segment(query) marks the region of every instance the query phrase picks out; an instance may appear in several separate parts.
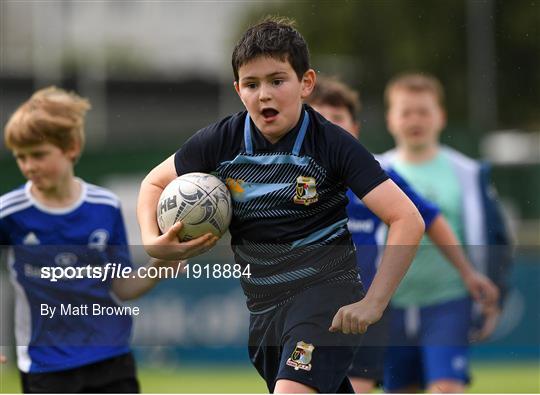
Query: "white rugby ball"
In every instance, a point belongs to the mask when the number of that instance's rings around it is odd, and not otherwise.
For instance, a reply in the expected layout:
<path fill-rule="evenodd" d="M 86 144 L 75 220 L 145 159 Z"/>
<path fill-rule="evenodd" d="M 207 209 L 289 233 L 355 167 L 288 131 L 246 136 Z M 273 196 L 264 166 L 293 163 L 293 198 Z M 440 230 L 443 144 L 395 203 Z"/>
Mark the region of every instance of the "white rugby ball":
<path fill-rule="evenodd" d="M 188 173 L 177 178 L 168 184 L 161 194 L 157 207 L 157 219 L 160 230 L 164 234 L 175 222 L 183 221 L 183 226 L 179 234 L 179 240 L 184 241 L 191 240 L 207 233 L 212 233 L 220 238 L 227 231 L 232 215 L 232 206 L 230 194 L 226 186 L 215 176 L 203 173 Z"/>

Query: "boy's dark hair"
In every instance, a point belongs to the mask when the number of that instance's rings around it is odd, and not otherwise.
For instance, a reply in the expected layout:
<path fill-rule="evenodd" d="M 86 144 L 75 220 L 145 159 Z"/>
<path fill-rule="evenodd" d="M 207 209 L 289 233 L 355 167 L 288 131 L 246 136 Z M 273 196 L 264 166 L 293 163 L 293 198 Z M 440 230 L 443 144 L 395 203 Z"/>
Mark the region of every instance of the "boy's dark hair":
<path fill-rule="evenodd" d="M 266 56 L 289 62 L 294 70 L 299 80 L 301 80 L 305 72 L 310 68 L 309 63 L 309 52 L 307 44 L 303 37 L 294 27 L 294 21 L 286 18 L 272 17 L 266 17 L 263 21 L 249 28 L 242 36 L 234 48 L 232 56 L 232 65 L 235 81 L 239 80 L 238 70 L 243 65 L 260 56 Z"/>
<path fill-rule="evenodd" d="M 401 89 L 412 92 L 428 92 L 433 94 L 436 98 L 441 108 L 445 108 L 445 96 L 444 89 L 441 83 L 437 78 L 430 74 L 421 72 L 405 72 L 394 77 L 387 83 L 384 94 L 385 105 L 387 110 L 390 106 L 390 96 L 392 91 Z"/>
<path fill-rule="evenodd" d="M 353 90 L 343 83 L 336 77 L 327 77 L 319 75 L 314 89 L 310 95 L 306 100 L 307 104 L 318 105 L 328 105 L 334 107 L 346 107 L 352 118 L 356 123 L 358 113 L 360 112 L 361 104 L 359 94 L 357 91 Z"/>

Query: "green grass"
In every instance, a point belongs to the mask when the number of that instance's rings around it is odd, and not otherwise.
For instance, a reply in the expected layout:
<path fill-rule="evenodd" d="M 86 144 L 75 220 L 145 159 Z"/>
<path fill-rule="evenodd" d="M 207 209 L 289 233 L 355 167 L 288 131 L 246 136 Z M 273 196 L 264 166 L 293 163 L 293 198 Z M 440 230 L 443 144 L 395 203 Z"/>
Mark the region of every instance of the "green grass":
<path fill-rule="evenodd" d="M 148 393 L 266 393 L 266 386 L 252 367 L 229 367 L 209 366 L 207 367 L 180 367 L 174 370 L 170 369 L 146 368 L 140 369 L 139 376 L 143 392 Z M 473 382 L 469 390 L 470 393 L 540 393 L 540 372 L 538 362 L 523 362 L 487 363 L 473 362 L 472 368 Z M 0 393 L 20 393 L 19 378 L 17 372 L 12 367 L 0 366 Z"/>

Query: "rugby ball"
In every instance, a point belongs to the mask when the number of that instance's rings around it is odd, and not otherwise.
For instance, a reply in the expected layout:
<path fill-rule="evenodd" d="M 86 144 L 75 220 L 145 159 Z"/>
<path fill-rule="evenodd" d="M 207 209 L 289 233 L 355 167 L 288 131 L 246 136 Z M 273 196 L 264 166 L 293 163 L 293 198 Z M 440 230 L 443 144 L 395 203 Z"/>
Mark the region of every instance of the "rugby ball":
<path fill-rule="evenodd" d="M 232 206 L 230 193 L 225 185 L 215 176 L 203 173 L 187 173 L 175 179 L 167 185 L 160 196 L 157 207 L 157 219 L 160 230 L 164 234 L 175 222 L 183 221 L 183 226 L 179 234 L 179 240 L 187 241 L 209 233 L 220 237 L 227 231 L 232 215 Z"/>

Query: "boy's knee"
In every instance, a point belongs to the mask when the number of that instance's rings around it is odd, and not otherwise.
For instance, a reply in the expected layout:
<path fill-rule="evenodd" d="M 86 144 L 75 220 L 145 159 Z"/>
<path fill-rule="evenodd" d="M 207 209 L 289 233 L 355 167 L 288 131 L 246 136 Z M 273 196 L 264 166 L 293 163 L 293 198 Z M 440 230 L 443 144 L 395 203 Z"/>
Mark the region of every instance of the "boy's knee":
<path fill-rule="evenodd" d="M 274 389 L 274 393 L 291 393 L 289 394 L 299 393 L 303 394 L 310 393 L 318 393 L 315 389 L 307 385 L 297 382 L 291 380 L 283 379 L 278 379 Z"/>
<path fill-rule="evenodd" d="M 363 378 L 355 377 L 351 377 L 349 378 L 353 387 L 355 391 L 355 393 L 370 393 L 374 390 L 375 386 L 375 380 Z"/>
<path fill-rule="evenodd" d="M 429 384 L 427 391 L 430 393 L 465 393 L 465 387 L 464 383 L 458 380 L 452 379 L 440 379 L 442 380 L 437 380 Z"/>

